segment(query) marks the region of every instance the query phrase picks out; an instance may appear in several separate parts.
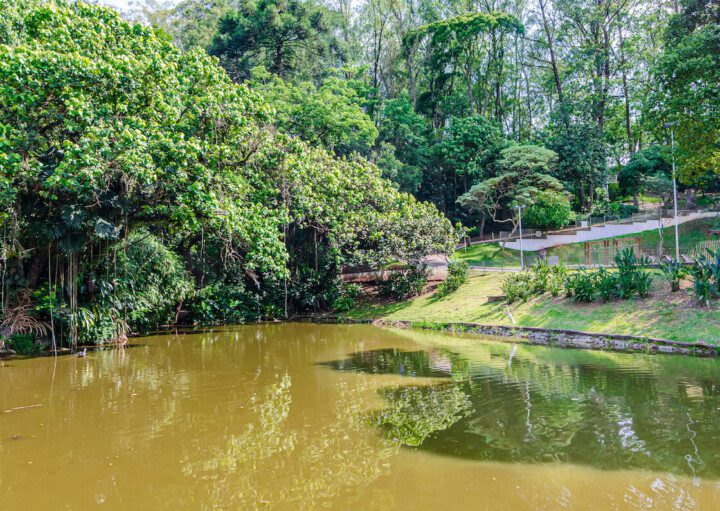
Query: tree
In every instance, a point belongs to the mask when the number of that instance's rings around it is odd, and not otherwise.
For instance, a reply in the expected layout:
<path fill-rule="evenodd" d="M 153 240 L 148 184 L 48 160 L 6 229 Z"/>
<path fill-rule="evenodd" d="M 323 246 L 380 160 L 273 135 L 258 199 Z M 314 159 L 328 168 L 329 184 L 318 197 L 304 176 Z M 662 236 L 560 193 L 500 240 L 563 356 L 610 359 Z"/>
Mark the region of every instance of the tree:
<path fill-rule="evenodd" d="M 422 177 L 421 170 L 417 167 L 409 165 L 403 163 L 395 157 L 395 149 L 393 145 L 386 142 L 381 142 L 378 149 L 373 154 L 373 162 L 381 169 L 383 177 L 397 184 L 399 190 L 410 193 L 416 192 L 421 184 Z"/>
<path fill-rule="evenodd" d="M 528 207 L 523 213 L 523 219 L 528 227 L 533 227 L 544 230 L 551 229 L 559 229 L 566 226 L 572 221 L 575 216 L 567 193 L 554 190 L 542 190 L 534 197 L 533 204 Z"/>
<path fill-rule="evenodd" d="M 705 173 L 720 173 L 720 117 L 717 113 L 720 109 L 720 92 L 717 86 L 720 81 L 720 27 L 716 23 L 698 27 L 683 36 L 670 37 L 670 45 L 658 63 L 657 68 L 659 90 L 650 100 L 652 117 L 656 123 L 656 130 L 660 136 L 666 135 L 662 127 L 667 120 L 674 124 L 679 179 L 687 184 L 702 181 Z"/>
<path fill-rule="evenodd" d="M 648 177 L 661 175 L 666 177 L 671 174 L 671 167 L 668 161 L 665 148 L 658 146 L 651 146 L 634 154 L 628 163 L 621 168 L 618 177 L 618 182 L 621 192 L 633 195 L 634 206 L 639 207 L 638 198 L 638 194 L 644 190 L 646 181 Z"/>
<path fill-rule="evenodd" d="M 198 50 L 183 52 L 156 35 L 154 29 L 122 21 L 115 11 L 78 2 L 29 2 L 17 11 L 0 2 L 4 45 L 0 45 L 0 221 L 8 235 L 3 248 L 3 294 L 6 300 L 31 288 L 49 305 L 38 311 L 59 321 L 73 343 L 79 338 L 82 317 L 122 326 L 111 330 L 125 332 L 126 317 L 143 325 L 143 318 L 129 314 L 134 293 L 126 293 L 122 302 L 101 299 L 101 289 L 114 289 L 131 268 L 117 252 L 134 253 L 129 246 L 141 230 L 166 244 L 161 250 L 155 242 L 145 245 L 158 256 L 146 259 L 180 261 L 194 278 L 198 300 L 217 301 L 226 296 L 226 308 L 239 310 L 232 319 L 282 316 L 294 311 L 327 307 L 326 297 L 337 288 L 340 268 L 345 263 L 369 262 L 374 264 L 452 250 L 456 238 L 452 226 L 436 209 L 394 189 L 375 166 L 362 159 L 337 159 L 323 148 L 314 148 L 273 126 L 273 108 L 246 86 L 234 84 L 216 61 Z M 311 302 L 297 299 L 309 273 L 321 276 Z M 159 281 L 136 271 L 145 281 Z"/>
<path fill-rule="evenodd" d="M 351 81 L 330 77 L 319 88 L 309 82 L 303 82 L 296 85 L 283 81 L 280 77 L 270 74 L 263 68 L 254 68 L 248 84 L 255 90 L 262 92 L 265 100 L 275 108 L 274 120 L 276 124 L 282 131 L 296 136 L 315 145 L 320 145 L 340 155 L 350 155 L 354 150 L 367 157 L 379 133 L 371 118 L 363 111 L 362 106 L 366 98 L 359 96 L 358 90 L 362 88 L 362 84 L 355 84 Z"/>
<path fill-rule="evenodd" d="M 524 145 L 512 146 L 503 150 L 497 163 L 499 170 L 498 175 L 481 181 L 473 186 L 469 191 L 458 199 L 459 205 L 472 212 L 480 212 L 498 223 L 511 223 L 513 234 L 517 227 L 518 217 L 514 210 L 517 205 L 530 208 L 535 207 L 531 214 L 541 223 L 544 209 L 551 208 L 553 203 L 562 204 L 563 210 L 568 212 L 568 216 L 565 221 L 569 220 L 569 208 L 566 208 L 560 196 L 564 191 L 562 184 L 551 175 L 557 162 L 557 155 L 552 151 L 539 146 Z M 554 221 L 547 224 L 557 226 Z"/>
<path fill-rule="evenodd" d="M 481 116 L 463 118 L 453 118 L 442 140 L 435 148 L 435 152 L 444 171 L 450 188 L 446 193 L 450 207 L 458 195 L 467 192 L 472 182 L 485 179 L 495 174 L 494 164 L 504 148 L 508 146 L 508 141 L 504 138 L 501 130 L 495 123 Z M 451 207 L 447 208 L 452 211 Z"/>
<path fill-rule="evenodd" d="M 262 66 L 284 79 L 299 75 L 307 79 L 320 75 L 322 63 L 318 57 L 328 56 L 333 46 L 331 28 L 328 24 L 328 17 L 324 9 L 304 0 L 251 0 L 241 4 L 236 12 L 225 15 L 220 20 L 218 32 L 208 49 L 209 53 L 220 58 L 221 63 L 236 82 L 248 79 L 254 66 Z"/>
<path fill-rule="evenodd" d="M 575 118 L 566 112 L 560 112 L 551 128 L 551 135 L 548 146 L 558 154 L 557 168 L 554 175 L 569 186 L 571 190 L 575 191 L 579 199 L 580 210 L 589 210 L 592 206 L 594 188 L 598 185 L 604 185 L 607 178 L 606 147 L 602 139 L 602 133 L 592 124 L 579 118 Z"/>

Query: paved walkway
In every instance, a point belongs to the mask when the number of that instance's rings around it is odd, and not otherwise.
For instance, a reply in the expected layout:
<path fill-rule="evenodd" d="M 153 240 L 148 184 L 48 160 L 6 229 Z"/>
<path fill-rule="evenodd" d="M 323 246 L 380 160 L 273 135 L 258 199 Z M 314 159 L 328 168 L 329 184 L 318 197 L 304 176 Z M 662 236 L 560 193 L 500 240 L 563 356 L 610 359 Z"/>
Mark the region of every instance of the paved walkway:
<path fill-rule="evenodd" d="M 675 225 L 674 218 L 664 218 L 660 220 L 655 219 L 629 223 L 602 224 L 565 233 L 549 234 L 536 238 L 523 238 L 523 250 L 530 252 L 537 251 L 552 247 L 570 244 L 603 239 L 632 234 L 658 229 L 661 223 L 666 228 Z M 719 212 L 700 211 L 696 212 L 690 212 L 678 218 L 678 225 L 691 221 L 718 216 Z M 508 241 L 505 246 L 510 249 L 519 250 L 520 246 L 519 240 Z"/>

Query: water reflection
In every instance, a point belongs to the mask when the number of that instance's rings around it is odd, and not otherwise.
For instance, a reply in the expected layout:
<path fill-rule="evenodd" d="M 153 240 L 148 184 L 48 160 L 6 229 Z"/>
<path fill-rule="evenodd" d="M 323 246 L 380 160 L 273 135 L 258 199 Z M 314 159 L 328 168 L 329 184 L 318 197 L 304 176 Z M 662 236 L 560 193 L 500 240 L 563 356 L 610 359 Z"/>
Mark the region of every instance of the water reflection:
<path fill-rule="evenodd" d="M 383 428 L 389 438 L 424 451 L 470 459 L 522 463 L 560 462 L 586 465 L 607 470 L 636 469 L 662 471 L 694 477 L 720 477 L 720 414 L 716 413 L 720 406 L 717 376 L 661 373 L 641 367 L 623 366 L 588 353 L 567 351 L 556 361 L 536 357 L 531 350 L 524 355 L 514 346 L 505 363 L 497 363 L 503 352 L 466 354 L 434 347 L 424 351 L 405 352 L 385 350 L 354 354 L 347 359 L 328 363 L 330 367 L 374 374 L 384 373 L 407 374 L 410 366 L 412 376 L 453 376 L 446 382 L 388 388 L 380 392 L 389 405 L 373 418 L 373 423 Z M 437 364 L 439 355 L 444 362 Z"/>
<path fill-rule="evenodd" d="M 332 419 L 323 427 L 315 429 L 307 425 L 293 426 L 289 420 L 292 408 L 292 377 L 285 373 L 259 395 L 252 396 L 254 420 L 243 426 L 240 434 L 227 436 L 225 445 L 209 454 L 208 459 L 199 463 L 185 465 L 184 474 L 198 479 L 211 481 L 214 503 L 222 507 L 246 504 L 267 505 L 292 502 L 303 507 L 314 507 L 348 488 L 365 486 L 387 471 L 387 462 L 397 450 L 397 446 L 382 440 L 373 444 L 359 444 L 348 440 L 350 436 L 364 429 L 366 425 L 363 394 L 368 388 L 351 387 L 342 382 L 336 387 L 338 399 L 335 405 Z"/>
<path fill-rule="evenodd" d="M 720 509 L 720 484 L 711 480 L 716 471 L 718 361 L 547 349 L 442 335 L 381 329 L 366 325 L 257 324 L 184 336 L 156 336 L 129 350 L 89 352 L 87 358 L 15 360 L 0 365 L 0 413 L 0 436 L 0 509 L 89 509 L 100 504 L 109 509 L 248 509 L 256 507 L 358 509 L 467 509 L 468 502 L 479 509 Z M 651 472 L 632 468 L 659 468 Z"/>

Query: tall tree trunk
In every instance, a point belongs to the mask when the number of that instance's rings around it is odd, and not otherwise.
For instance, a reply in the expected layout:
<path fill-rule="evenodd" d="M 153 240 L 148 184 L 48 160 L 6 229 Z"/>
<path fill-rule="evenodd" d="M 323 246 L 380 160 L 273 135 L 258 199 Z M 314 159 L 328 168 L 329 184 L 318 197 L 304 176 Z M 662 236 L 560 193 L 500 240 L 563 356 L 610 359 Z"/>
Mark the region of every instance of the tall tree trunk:
<path fill-rule="evenodd" d="M 33 289 L 37 287 L 39 280 L 41 274 L 47 265 L 48 255 L 44 249 L 37 248 L 32 258 L 28 270 L 26 282 L 29 289 Z"/>
<path fill-rule="evenodd" d="M 563 101 L 563 91 L 555 51 L 554 37 L 553 36 L 547 19 L 546 8 L 546 0 L 538 0 L 541 12 L 542 19 L 550 56 L 550 62 L 553 73 L 553 76 L 559 101 L 561 104 Z"/>
<path fill-rule="evenodd" d="M 634 152 L 635 144 L 633 138 L 631 120 L 631 109 L 629 95 L 627 75 L 626 62 L 624 50 L 624 40 L 622 32 L 622 29 L 619 30 L 620 42 L 620 52 L 622 76 L 622 83 L 625 111 L 625 126 L 628 143 L 628 150 L 631 156 Z"/>

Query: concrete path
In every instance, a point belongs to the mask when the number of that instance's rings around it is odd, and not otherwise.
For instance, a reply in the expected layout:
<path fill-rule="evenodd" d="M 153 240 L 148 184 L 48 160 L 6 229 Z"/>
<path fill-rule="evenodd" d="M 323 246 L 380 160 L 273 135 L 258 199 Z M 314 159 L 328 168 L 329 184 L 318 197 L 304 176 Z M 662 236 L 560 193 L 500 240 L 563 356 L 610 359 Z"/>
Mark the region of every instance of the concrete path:
<path fill-rule="evenodd" d="M 523 238 L 523 249 L 530 252 L 537 251 L 552 247 L 570 244 L 603 239 L 632 234 L 658 229 L 661 221 L 664 228 L 675 225 L 674 218 L 664 218 L 660 220 L 656 219 L 627 223 L 602 224 L 583 229 L 579 229 L 565 233 L 549 234 L 536 238 Z M 699 211 L 686 213 L 678 218 L 678 225 L 691 221 L 718 216 L 718 212 Z M 520 250 L 519 240 L 506 242 L 506 248 Z"/>

